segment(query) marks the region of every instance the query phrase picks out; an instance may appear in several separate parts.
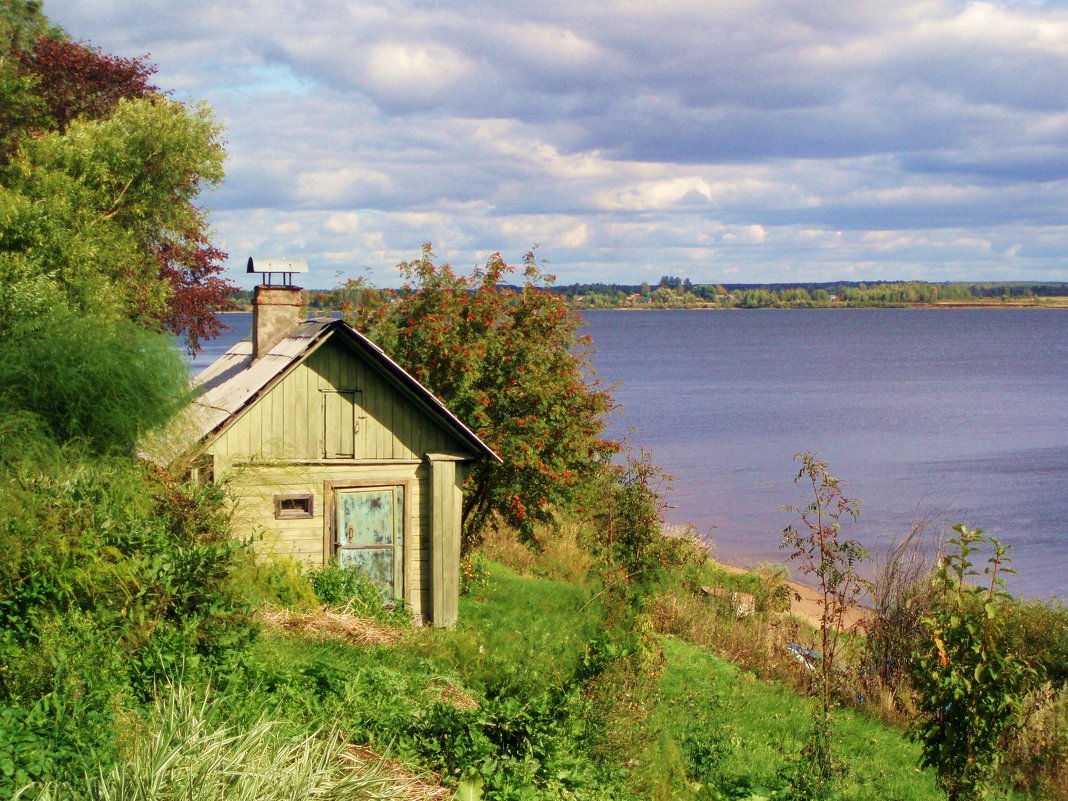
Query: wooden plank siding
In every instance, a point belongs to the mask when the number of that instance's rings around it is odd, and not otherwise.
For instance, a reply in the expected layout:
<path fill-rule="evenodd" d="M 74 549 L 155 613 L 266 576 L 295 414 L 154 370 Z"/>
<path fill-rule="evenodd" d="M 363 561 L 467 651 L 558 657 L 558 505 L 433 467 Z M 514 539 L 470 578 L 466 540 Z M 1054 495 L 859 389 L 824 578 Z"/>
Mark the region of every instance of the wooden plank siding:
<path fill-rule="evenodd" d="M 431 610 L 435 626 L 454 627 L 458 616 L 459 588 L 459 569 L 461 545 L 461 507 L 463 472 L 456 460 L 448 456 L 428 454 L 430 469 L 430 522 L 431 562 L 430 569 L 432 588 Z"/>
<path fill-rule="evenodd" d="M 269 465 L 252 463 L 234 468 L 228 476 L 228 486 L 233 499 L 233 528 L 236 536 L 254 541 L 258 551 L 274 556 L 288 557 L 306 564 L 325 565 L 333 555 L 332 491 L 340 487 L 371 486 L 405 486 L 405 598 L 416 615 L 429 618 L 430 605 L 431 516 L 429 479 L 430 471 L 426 462 L 385 464 L 307 464 Z M 313 517 L 298 519 L 274 519 L 274 495 L 310 492 L 313 498 Z"/>
<path fill-rule="evenodd" d="M 203 442 L 203 454 L 214 458 L 214 477 L 227 483 L 234 500 L 234 528 L 237 535 L 254 541 L 261 552 L 322 566 L 333 557 L 335 494 L 347 487 L 404 487 L 404 598 L 419 621 L 432 620 L 436 626 L 455 626 L 458 610 L 461 509 L 464 463 L 475 456 L 470 443 L 461 439 L 466 429 L 450 428 L 449 418 L 431 415 L 426 398 L 414 400 L 413 389 L 342 337 L 330 337 L 260 388 L 255 396 Z M 312 516 L 275 518 L 275 495 L 311 494 Z"/>
<path fill-rule="evenodd" d="M 350 460 L 402 460 L 419 459 L 428 451 L 465 450 L 458 442 L 364 361 L 353 357 L 343 343 L 331 340 L 319 348 L 231 423 L 210 446 L 220 469 L 250 461 L 297 460 L 324 460 L 324 393 L 329 392 L 355 392 L 355 454 Z"/>

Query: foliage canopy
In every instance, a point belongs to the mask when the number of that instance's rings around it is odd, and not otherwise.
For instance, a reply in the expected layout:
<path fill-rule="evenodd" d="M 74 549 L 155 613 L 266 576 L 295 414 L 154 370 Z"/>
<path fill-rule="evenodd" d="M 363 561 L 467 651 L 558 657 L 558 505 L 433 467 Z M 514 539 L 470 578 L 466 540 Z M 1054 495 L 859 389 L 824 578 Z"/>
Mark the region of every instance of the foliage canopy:
<path fill-rule="evenodd" d="M 599 473 L 618 446 L 602 437 L 604 418 L 614 406 L 608 391 L 590 379 L 590 339 L 579 334 L 581 319 L 547 289 L 553 279 L 539 268 L 531 251 L 524 259 L 522 287 L 516 291 L 501 284 L 515 270 L 497 254 L 467 276 L 456 273 L 448 264 L 435 265 L 429 244 L 417 260 L 399 265 L 405 280 L 400 292 L 370 289 L 355 281 L 361 298 L 345 310 L 348 321 L 372 339 L 433 392 L 503 458 L 503 465 L 484 463 L 473 468 L 463 506 L 465 541 L 471 544 L 496 512 L 530 541 L 535 521 L 551 521 L 554 507 L 569 508 L 581 503 L 584 483 Z"/>
<path fill-rule="evenodd" d="M 7 335 L 6 323 L 62 306 L 77 312 L 108 313 L 186 336 L 191 348 L 221 330 L 213 312 L 226 306 L 231 285 L 218 276 L 225 255 L 211 244 L 204 212 L 194 204 L 202 191 L 220 182 L 224 155 L 219 128 L 207 106 L 186 106 L 167 97 L 148 82 L 155 69 L 144 58 L 126 59 L 71 41 L 40 14 L 38 4 L 8 2 L 0 19 L 0 119 L 0 305 L 12 311 L 0 325 L 0 337 Z"/>

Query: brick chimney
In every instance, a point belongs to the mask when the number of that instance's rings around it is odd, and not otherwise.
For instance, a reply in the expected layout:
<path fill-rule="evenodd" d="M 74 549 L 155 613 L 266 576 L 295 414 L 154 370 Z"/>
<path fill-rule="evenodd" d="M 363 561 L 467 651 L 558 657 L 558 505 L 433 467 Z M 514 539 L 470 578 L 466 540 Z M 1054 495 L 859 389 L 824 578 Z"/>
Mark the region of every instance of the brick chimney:
<path fill-rule="evenodd" d="M 308 269 L 307 262 L 301 259 L 282 259 L 262 261 L 257 265 L 250 256 L 247 263 L 246 273 L 262 275 L 262 283 L 254 288 L 253 307 L 252 355 L 254 361 L 266 354 L 298 324 L 303 320 L 301 288 L 293 285 L 293 274 L 306 273 Z"/>
<path fill-rule="evenodd" d="M 257 285 L 254 292 L 253 305 L 252 357 L 255 361 L 265 354 L 292 331 L 303 319 L 303 301 L 301 288 L 293 286 L 279 286 Z"/>

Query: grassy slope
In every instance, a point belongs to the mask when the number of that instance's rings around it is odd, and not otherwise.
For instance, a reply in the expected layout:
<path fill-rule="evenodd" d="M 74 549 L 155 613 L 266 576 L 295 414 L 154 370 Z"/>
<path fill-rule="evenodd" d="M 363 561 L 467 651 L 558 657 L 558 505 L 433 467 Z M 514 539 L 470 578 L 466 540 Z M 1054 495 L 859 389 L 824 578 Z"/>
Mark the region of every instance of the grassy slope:
<path fill-rule="evenodd" d="M 439 663 L 448 657 L 470 687 L 483 690 L 503 673 L 521 671 L 545 687 L 557 686 L 573 675 L 583 655 L 584 644 L 595 637 L 602 628 L 603 610 L 585 588 L 561 581 L 522 577 L 505 566 L 492 564 L 487 585 L 462 598 L 459 629 L 452 633 L 440 632 L 433 650 Z"/>
<path fill-rule="evenodd" d="M 809 703 L 779 685 L 766 683 L 701 649 L 671 637 L 663 641 L 665 662 L 660 684 L 662 699 L 655 713 L 655 722 L 672 740 L 683 739 L 682 731 L 697 719 L 710 729 L 702 735 L 723 745 L 719 771 L 726 784 L 750 784 L 755 789 L 772 786 L 779 766 L 800 752 L 812 723 Z M 575 614 L 585 603 L 582 589 L 565 583 L 518 576 L 495 565 L 491 584 L 484 593 L 465 602 L 462 617 L 467 634 L 498 645 L 505 662 L 538 663 L 540 672 L 547 676 L 570 672 L 584 640 L 595 634 L 597 614 Z M 921 801 L 941 798 L 930 773 L 916 770 L 918 749 L 897 731 L 869 718 L 844 709 L 835 715 L 837 754 L 849 768 L 841 788 L 843 799 Z M 691 711 L 694 705 L 704 713 L 696 715 Z"/>
<path fill-rule="evenodd" d="M 488 584 L 462 599 L 461 625 L 456 632 L 421 631 L 396 647 L 360 649 L 341 644 L 277 636 L 266 637 L 259 646 L 261 661 L 289 680 L 305 684 L 309 691 L 273 697 L 291 715 L 341 722 L 358 739 L 387 747 L 391 733 L 432 703 L 434 687 L 455 686 L 481 700 L 504 685 L 522 686 L 531 693 L 570 681 L 582 661 L 585 644 L 600 632 L 604 615 L 588 589 L 564 582 L 521 576 L 504 567 L 492 564 Z M 776 684 L 765 683 L 697 647 L 673 638 L 665 638 L 659 701 L 648 724 L 650 744 L 640 765 L 628 765 L 639 798 L 710 798 L 683 774 L 693 766 L 692 750 L 703 748 L 707 779 L 729 798 L 759 797 L 776 784 L 776 772 L 800 752 L 811 724 L 808 702 Z M 917 751 L 898 731 L 847 710 L 835 714 L 838 755 L 850 768 L 840 786 L 842 799 L 924 801 L 940 798 L 930 774 L 915 770 Z M 417 763 L 419 755 L 403 741 L 393 741 L 394 752 Z"/>
<path fill-rule="evenodd" d="M 678 714 L 688 709 L 704 710 L 704 724 L 723 746 L 719 769 L 724 785 L 749 786 L 758 793 L 775 785 L 776 772 L 802 749 L 812 722 L 809 703 L 778 684 L 764 682 L 696 647 L 672 638 L 664 639 L 665 667 L 661 681 L 662 703 L 658 714 L 666 730 L 678 732 L 683 722 Z M 921 800 L 941 798 L 930 773 L 916 770 L 917 748 L 884 724 L 842 709 L 834 717 L 836 758 L 848 766 L 840 783 L 841 798 L 862 801 L 880 799 Z"/>

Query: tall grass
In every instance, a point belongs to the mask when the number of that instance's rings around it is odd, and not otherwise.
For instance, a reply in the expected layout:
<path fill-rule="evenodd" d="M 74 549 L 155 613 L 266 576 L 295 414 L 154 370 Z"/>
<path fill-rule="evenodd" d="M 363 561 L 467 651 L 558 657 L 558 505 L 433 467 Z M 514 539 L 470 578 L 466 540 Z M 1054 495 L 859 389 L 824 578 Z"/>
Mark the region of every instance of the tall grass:
<path fill-rule="evenodd" d="M 130 747 L 128 756 L 101 773 L 70 784 L 52 783 L 24 788 L 20 795 L 40 801 L 58 801 L 75 798 L 96 801 L 286 801 L 313 798 L 323 801 L 402 798 L 405 788 L 378 763 L 361 760 L 348 749 L 345 737 L 336 729 L 321 730 L 298 736 L 288 733 L 279 722 L 264 718 L 244 728 L 218 722 L 221 711 L 209 695 L 198 696 L 183 686 L 172 686 L 162 691 L 147 725 Z"/>

